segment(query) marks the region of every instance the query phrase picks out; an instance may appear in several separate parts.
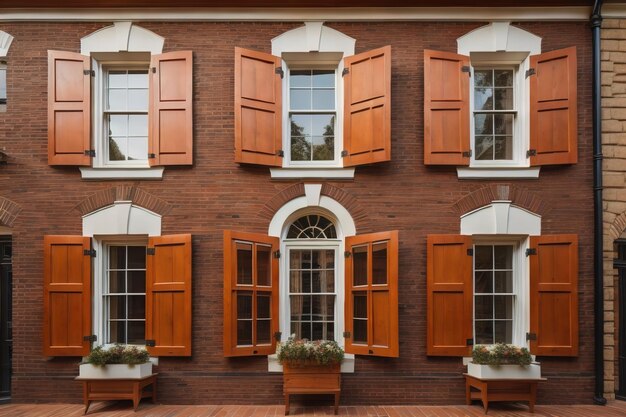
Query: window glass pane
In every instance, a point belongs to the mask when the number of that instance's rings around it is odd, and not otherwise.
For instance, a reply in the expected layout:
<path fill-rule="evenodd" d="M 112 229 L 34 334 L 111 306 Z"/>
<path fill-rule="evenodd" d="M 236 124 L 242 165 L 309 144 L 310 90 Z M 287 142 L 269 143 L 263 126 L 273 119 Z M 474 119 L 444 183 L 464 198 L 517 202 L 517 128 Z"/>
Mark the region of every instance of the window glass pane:
<path fill-rule="evenodd" d="M 311 90 L 294 90 L 293 88 L 290 92 L 290 108 L 293 110 L 311 110 Z"/>
<path fill-rule="evenodd" d="M 6 72 L 6 68 L 3 67 L 3 64 L 0 64 L 0 102 L 4 101 L 6 103 L 7 93 Z"/>
<path fill-rule="evenodd" d="M 476 136 L 475 139 L 476 144 L 475 147 L 476 151 L 475 160 L 493 160 L 493 136 Z"/>
<path fill-rule="evenodd" d="M 128 269 L 145 269 L 146 265 L 146 248 L 143 246 L 128 246 Z"/>
<path fill-rule="evenodd" d="M 126 246 L 109 246 L 109 269 L 126 269 Z"/>
<path fill-rule="evenodd" d="M 128 86 L 131 88 L 137 88 L 148 89 L 148 70 L 129 70 L 128 73 Z"/>
<path fill-rule="evenodd" d="M 270 308 L 270 304 L 271 296 L 268 294 L 261 293 L 257 293 L 257 318 L 263 319 L 267 319 L 271 318 Z"/>
<path fill-rule="evenodd" d="M 109 120 L 108 127 L 109 131 L 108 136 L 126 136 L 128 132 L 128 115 L 109 115 Z"/>
<path fill-rule="evenodd" d="M 237 292 L 237 319 L 252 319 L 252 292 Z"/>
<path fill-rule="evenodd" d="M 493 293 L 493 271 L 477 271 L 475 274 L 475 293 Z"/>
<path fill-rule="evenodd" d="M 108 99 L 107 104 L 108 102 L 107 110 L 127 110 L 127 90 L 119 89 L 110 89 L 108 92 Z"/>
<path fill-rule="evenodd" d="M 143 271 L 127 271 L 128 293 L 145 293 L 146 283 L 146 274 L 145 270 Z"/>
<path fill-rule="evenodd" d="M 141 138 L 135 137 L 128 140 L 128 160 L 147 160 L 148 150 L 148 142 L 147 138 Z"/>
<path fill-rule="evenodd" d="M 291 327 L 291 333 L 296 335 L 296 338 L 299 339 L 305 338 L 311 340 L 311 322 L 293 322 L 292 320 Z"/>
<path fill-rule="evenodd" d="M 126 327 L 125 326 L 126 321 L 109 321 L 109 339 L 106 343 L 125 343 L 126 339 L 125 334 Z"/>
<path fill-rule="evenodd" d="M 126 144 L 127 138 L 117 138 L 113 137 L 109 139 L 109 161 L 122 161 L 126 159 L 126 152 L 127 142 Z"/>
<path fill-rule="evenodd" d="M 513 293 L 513 279 L 512 275 L 513 275 L 512 271 L 495 271 L 495 293 Z"/>
<path fill-rule="evenodd" d="M 271 247 L 261 245 L 257 245 L 257 285 L 264 286 L 271 286 Z"/>
<path fill-rule="evenodd" d="M 367 246 L 356 246 L 352 248 L 353 264 L 353 285 L 356 286 L 367 285 Z"/>
<path fill-rule="evenodd" d="M 475 133 L 478 135 L 489 135 L 493 133 L 493 114 L 476 114 L 474 118 L 475 124 Z"/>
<path fill-rule="evenodd" d="M 298 87 L 311 88 L 311 71 L 307 70 L 290 70 L 290 76 L 289 81 L 290 83 L 290 87 Z"/>
<path fill-rule="evenodd" d="M 270 324 L 271 324 L 270 320 L 257 320 L 256 325 L 257 326 L 256 341 L 257 344 L 271 344 L 271 333 Z"/>
<path fill-rule="evenodd" d="M 475 298 L 475 317 L 477 320 L 484 319 L 493 319 L 493 296 L 489 295 L 476 295 Z"/>
<path fill-rule="evenodd" d="M 474 72 L 474 83 L 476 87 L 490 87 L 493 85 L 492 76 L 492 70 L 480 70 L 476 69 Z"/>
<path fill-rule="evenodd" d="M 237 345 L 241 346 L 242 345 L 252 345 L 252 321 L 250 320 L 242 321 L 244 320 L 237 320 Z"/>
<path fill-rule="evenodd" d="M 508 321 L 495 321 L 495 338 L 494 343 L 512 343 L 513 323 L 514 322 L 506 320 Z"/>
<path fill-rule="evenodd" d="M 109 319 L 126 319 L 126 296 L 113 296 L 108 296 L 109 302 Z"/>
<path fill-rule="evenodd" d="M 130 344 L 141 344 L 141 345 L 145 344 L 145 321 L 132 321 L 127 323 L 128 329 L 128 338 L 127 343 Z"/>
<path fill-rule="evenodd" d="M 311 271 L 292 271 L 291 273 L 292 279 L 291 283 L 292 287 L 291 288 L 291 292 L 296 293 L 311 293 Z"/>
<path fill-rule="evenodd" d="M 311 136 L 311 124 L 312 120 L 311 115 L 304 115 L 293 114 L 291 117 L 291 136 Z"/>
<path fill-rule="evenodd" d="M 513 109 L 513 88 L 495 88 L 495 110 L 509 110 Z"/>
<path fill-rule="evenodd" d="M 126 287 L 125 283 L 126 279 L 125 272 L 123 271 L 109 271 L 109 286 L 108 293 L 123 293 L 126 291 Z"/>
<path fill-rule="evenodd" d="M 312 284 L 314 293 L 323 292 L 334 292 L 335 288 L 334 277 L 334 271 L 321 271 L 317 272 L 313 272 L 313 279 Z"/>
<path fill-rule="evenodd" d="M 128 118 L 129 127 L 128 134 L 130 136 L 146 136 L 147 138 L 148 132 L 148 115 L 129 115 Z"/>
<path fill-rule="evenodd" d="M 333 250 L 321 250 L 320 253 L 320 263 L 322 268 L 330 269 L 334 269 L 335 254 Z M 334 227 L 331 223 L 329 225 L 334 233 Z M 337 237 L 333 232 L 332 236 L 328 236 L 331 238 Z M 328 226 L 324 229 L 327 231 L 330 230 Z"/>
<path fill-rule="evenodd" d="M 493 110 L 493 88 L 476 88 L 474 96 L 475 103 L 474 104 L 475 110 Z"/>
<path fill-rule="evenodd" d="M 311 115 L 305 116 L 311 119 L 311 134 L 315 136 L 334 136 L 334 132 L 335 114 L 317 114 L 315 115 Z"/>
<path fill-rule="evenodd" d="M 495 134 L 500 135 L 512 135 L 513 127 L 513 114 L 495 114 L 494 117 L 494 128 Z"/>
<path fill-rule="evenodd" d="M 316 296 L 312 296 L 312 320 L 317 321 L 334 321 L 334 303 L 335 295 L 318 295 Z"/>
<path fill-rule="evenodd" d="M 304 137 L 291 137 L 291 161 L 311 161 L 311 148 L 312 146 L 310 140 Z"/>
<path fill-rule="evenodd" d="M 252 285 L 252 245 L 246 243 L 236 242 L 237 258 L 237 278 L 236 283 L 242 285 Z"/>
<path fill-rule="evenodd" d="M 512 319 L 513 311 L 513 297 L 508 295 L 504 296 L 494 296 L 495 312 L 495 319 Z"/>
<path fill-rule="evenodd" d="M 474 344 L 494 344 L 493 335 L 493 321 L 475 321 L 475 339 Z"/>
<path fill-rule="evenodd" d="M 335 109 L 335 90 L 313 90 L 313 98 L 312 109 L 319 110 L 331 110 Z"/>
<path fill-rule="evenodd" d="M 133 296 L 128 296 L 128 319 L 145 319 L 145 296 L 131 295 Z"/>
<path fill-rule="evenodd" d="M 302 306 L 301 310 L 300 317 L 302 321 L 311 321 L 312 319 L 311 315 L 312 303 L 311 296 L 302 296 Z"/>
<path fill-rule="evenodd" d="M 512 136 L 506 136 L 502 137 L 495 137 L 494 160 L 512 160 Z"/>
<path fill-rule="evenodd" d="M 327 136 L 325 137 L 312 137 L 313 155 L 313 161 L 323 161 L 334 160 L 334 136 Z"/>
<path fill-rule="evenodd" d="M 388 257 L 387 252 L 387 242 L 382 242 L 380 243 L 374 243 L 372 246 L 372 260 L 373 274 L 372 278 L 373 284 L 387 284 L 387 261 Z"/>
<path fill-rule="evenodd" d="M 475 269 L 478 270 L 493 269 L 493 259 L 492 246 L 476 245 L 474 249 L 474 255 Z"/>
<path fill-rule="evenodd" d="M 494 70 L 494 79 L 495 83 L 494 83 L 496 87 L 513 87 L 513 70 Z"/>
<path fill-rule="evenodd" d="M 333 88 L 335 84 L 335 71 L 329 70 L 313 70 L 313 88 Z"/>
<path fill-rule="evenodd" d="M 354 309 L 353 316 L 354 318 L 367 319 L 368 315 L 367 314 L 367 294 L 364 292 L 356 292 L 353 297 L 354 303 Z"/>
<path fill-rule="evenodd" d="M 304 297 L 306 296 L 300 295 L 290 295 L 290 307 L 291 317 L 290 317 L 292 321 L 302 321 L 304 313 Z"/>
<path fill-rule="evenodd" d="M 498 245 L 494 247 L 495 269 L 512 269 L 512 264 L 513 246 L 506 246 Z"/>
<path fill-rule="evenodd" d="M 128 108 L 134 110 L 143 110 L 148 111 L 148 89 L 129 89 L 128 92 Z"/>
<path fill-rule="evenodd" d="M 108 73 L 108 86 L 110 89 L 115 88 L 127 88 L 127 78 L 126 71 L 122 71 L 110 70 Z"/>

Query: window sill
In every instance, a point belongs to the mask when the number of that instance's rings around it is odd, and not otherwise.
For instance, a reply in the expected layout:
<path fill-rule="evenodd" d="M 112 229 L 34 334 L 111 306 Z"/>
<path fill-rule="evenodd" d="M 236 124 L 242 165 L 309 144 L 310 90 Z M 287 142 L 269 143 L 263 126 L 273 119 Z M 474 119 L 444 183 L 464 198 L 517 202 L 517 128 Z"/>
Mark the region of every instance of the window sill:
<path fill-rule="evenodd" d="M 538 179 L 540 170 L 540 167 L 508 168 L 486 168 L 464 167 L 457 167 L 457 174 L 459 179 Z"/>
<path fill-rule="evenodd" d="M 89 180 L 108 180 L 131 179 L 137 179 L 158 180 L 162 179 L 164 168 L 162 167 L 157 167 L 155 168 L 80 168 L 82 179 Z"/>
<path fill-rule="evenodd" d="M 271 178 L 274 179 L 296 179 L 305 178 L 328 179 L 353 179 L 355 170 L 354 168 L 270 168 Z"/>
<path fill-rule="evenodd" d="M 343 360 L 341 364 L 341 373 L 354 373 L 355 363 L 355 355 L 346 353 Z M 268 372 L 279 373 L 283 373 L 283 367 L 279 362 L 276 354 L 268 355 Z"/>

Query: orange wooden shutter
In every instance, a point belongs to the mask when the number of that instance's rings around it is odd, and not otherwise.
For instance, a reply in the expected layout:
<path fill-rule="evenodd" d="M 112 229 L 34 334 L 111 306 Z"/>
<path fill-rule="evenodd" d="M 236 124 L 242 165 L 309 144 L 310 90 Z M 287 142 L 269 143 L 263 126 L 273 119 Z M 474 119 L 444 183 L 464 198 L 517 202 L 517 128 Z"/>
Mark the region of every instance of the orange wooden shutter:
<path fill-rule="evenodd" d="M 345 351 L 350 353 L 377 356 L 399 357 L 398 316 L 398 231 L 391 231 L 355 236 L 346 238 L 345 286 L 346 290 L 345 309 Z"/>
<path fill-rule="evenodd" d="M 472 241 L 470 236 L 455 235 L 427 235 L 427 354 L 433 356 L 465 356 L 470 354 L 473 336 L 473 287 L 472 283 L 473 259 L 469 251 L 472 247 Z"/>
<path fill-rule="evenodd" d="M 279 330 L 278 267 L 279 242 L 278 238 L 257 234 L 225 230 L 224 237 L 224 356 L 243 356 L 266 355 L 274 353 L 276 348 L 276 334 Z"/>
<path fill-rule="evenodd" d="M 149 119 L 149 159 L 150 166 L 178 165 L 193 165 L 193 138 L 192 55 L 192 51 L 178 51 L 157 55 L 153 55 L 151 61 L 151 71 Z"/>
<path fill-rule="evenodd" d="M 391 160 L 391 45 L 348 57 L 344 59 L 344 71 L 348 71 L 344 74 L 344 130 L 343 134 L 344 150 L 344 166 L 353 166 Z"/>
<path fill-rule="evenodd" d="M 91 273 L 90 238 L 79 236 L 51 236 L 44 236 L 44 320 L 43 331 L 44 347 L 43 351 L 45 356 L 83 356 L 89 354 L 90 348 L 90 341 L 84 337 L 91 336 Z"/>
<path fill-rule="evenodd" d="M 530 249 L 537 252 L 530 254 L 530 349 L 533 354 L 545 356 L 578 356 L 578 235 L 547 235 L 530 238 Z"/>
<path fill-rule="evenodd" d="M 90 137 L 91 99 L 90 58 L 77 53 L 48 50 L 48 165 L 66 165 L 91 166 L 91 157 L 89 151 L 91 147 Z"/>
<path fill-rule="evenodd" d="M 191 356 L 191 340 L 192 310 L 191 283 L 192 277 L 191 264 L 192 260 L 191 235 L 187 234 L 150 237 L 147 250 L 146 293 L 146 344 L 151 355 L 156 356 Z"/>
<path fill-rule="evenodd" d="M 282 71 L 278 70 L 281 66 L 281 58 L 268 54 L 236 47 L 235 52 L 235 162 L 275 166 L 282 166 Z"/>
<path fill-rule="evenodd" d="M 535 75 L 530 75 L 530 103 L 530 164 L 534 166 L 554 164 L 572 164 L 577 162 L 577 60 L 575 47 L 565 48 L 530 57 L 530 67 L 535 70 Z"/>
<path fill-rule="evenodd" d="M 453 53 L 429 50 L 424 50 L 424 164 L 429 165 L 469 165 L 470 159 L 470 123 L 469 100 L 469 57 Z"/>

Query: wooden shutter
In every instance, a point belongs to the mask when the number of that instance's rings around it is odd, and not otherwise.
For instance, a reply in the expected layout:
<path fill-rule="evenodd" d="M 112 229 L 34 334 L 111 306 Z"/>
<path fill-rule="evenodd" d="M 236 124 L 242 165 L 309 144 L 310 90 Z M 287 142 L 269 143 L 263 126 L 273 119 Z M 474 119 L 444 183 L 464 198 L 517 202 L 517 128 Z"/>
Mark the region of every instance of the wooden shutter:
<path fill-rule="evenodd" d="M 343 166 L 353 166 L 391 160 L 391 45 L 376 49 L 348 57 L 344 59 L 344 130 L 343 134 L 344 150 Z"/>
<path fill-rule="evenodd" d="M 535 75 L 530 75 L 530 162 L 532 166 L 555 164 L 572 164 L 577 162 L 577 60 L 575 47 L 565 48 L 530 57 L 530 67 L 535 70 Z"/>
<path fill-rule="evenodd" d="M 152 56 L 150 75 L 149 138 L 149 166 L 180 165 L 193 165 L 193 136 L 192 55 L 192 51 L 178 51 Z"/>
<path fill-rule="evenodd" d="M 90 148 L 91 92 L 90 61 L 89 57 L 77 53 L 48 50 L 48 165 L 64 165 L 91 166 Z"/>
<path fill-rule="evenodd" d="M 399 357 L 398 318 L 398 231 L 391 231 L 355 236 L 346 238 L 345 284 L 346 291 L 345 308 L 345 351 L 350 353 L 377 356 Z"/>
<path fill-rule="evenodd" d="M 282 166 L 282 80 L 281 57 L 236 47 L 235 52 L 235 162 L 275 166 Z"/>
<path fill-rule="evenodd" d="M 472 241 L 470 236 L 454 235 L 427 235 L 427 354 L 433 356 L 465 356 L 470 354 L 473 335 L 473 287 L 472 283 L 473 259 L 471 255 Z"/>
<path fill-rule="evenodd" d="M 469 57 L 453 53 L 429 50 L 424 50 L 424 164 L 429 165 L 469 165 L 471 155 L 470 151 L 469 70 Z"/>
<path fill-rule="evenodd" d="M 84 338 L 91 336 L 91 273 L 90 238 L 79 236 L 51 236 L 44 236 L 44 319 L 43 332 L 44 346 L 43 351 L 45 356 L 83 356 L 89 354 L 91 345 L 89 339 Z"/>
<path fill-rule="evenodd" d="M 191 235 L 187 234 L 149 237 L 147 252 L 146 289 L 146 344 L 151 355 L 156 356 L 191 356 L 192 299 L 191 294 L 192 287 L 191 283 L 192 277 L 191 264 L 192 260 Z"/>
<path fill-rule="evenodd" d="M 276 334 L 279 330 L 279 301 L 278 297 L 279 239 L 263 235 L 225 230 L 224 238 L 224 356 L 243 356 L 266 355 L 274 353 L 276 348 Z"/>
<path fill-rule="evenodd" d="M 533 354 L 545 356 L 578 356 L 578 235 L 548 235 L 530 237 L 530 335 L 530 349 Z"/>

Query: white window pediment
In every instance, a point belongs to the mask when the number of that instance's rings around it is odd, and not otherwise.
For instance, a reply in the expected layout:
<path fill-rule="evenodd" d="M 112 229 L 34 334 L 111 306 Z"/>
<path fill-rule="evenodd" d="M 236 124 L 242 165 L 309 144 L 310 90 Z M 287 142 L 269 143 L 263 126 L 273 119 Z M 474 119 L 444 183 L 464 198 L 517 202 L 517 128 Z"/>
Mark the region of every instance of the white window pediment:
<path fill-rule="evenodd" d="M 482 207 L 461 216 L 461 235 L 522 235 L 537 236 L 541 235 L 541 216 L 511 204 L 511 201 L 494 201 L 492 204 Z"/>
<path fill-rule="evenodd" d="M 149 52 L 153 55 L 162 53 L 164 42 L 164 38 L 147 29 L 132 24 L 132 22 L 115 22 L 112 26 L 108 26 L 81 38 L 81 54 L 88 56 L 94 52 Z"/>
<path fill-rule="evenodd" d="M 106 235 L 136 235 L 161 236 L 161 216 L 141 207 L 134 205 L 129 201 L 116 201 L 114 204 L 98 210 L 83 216 L 83 236 Z"/>

